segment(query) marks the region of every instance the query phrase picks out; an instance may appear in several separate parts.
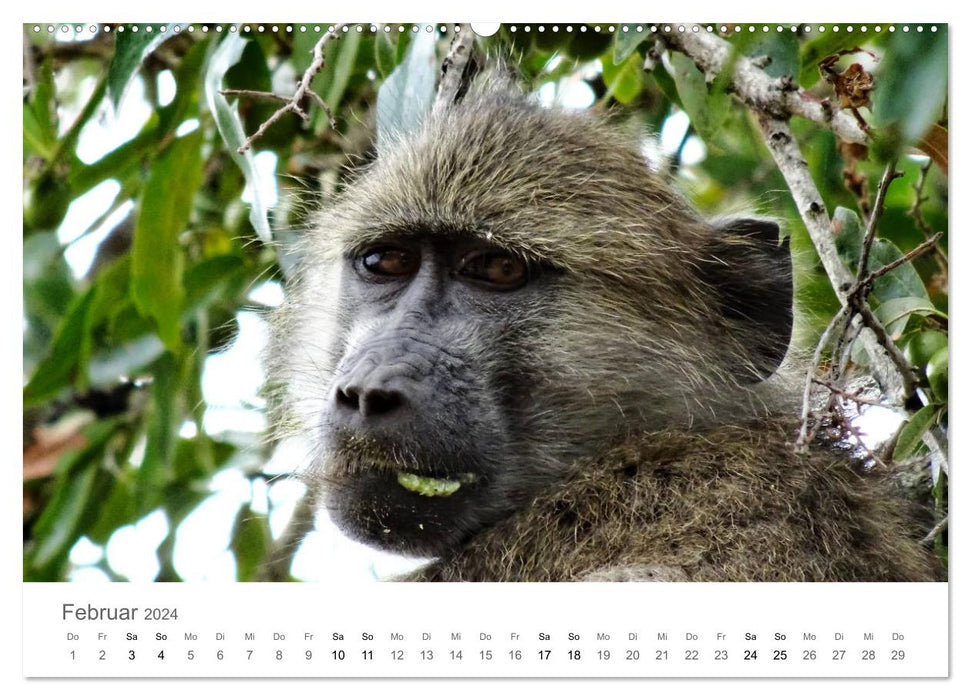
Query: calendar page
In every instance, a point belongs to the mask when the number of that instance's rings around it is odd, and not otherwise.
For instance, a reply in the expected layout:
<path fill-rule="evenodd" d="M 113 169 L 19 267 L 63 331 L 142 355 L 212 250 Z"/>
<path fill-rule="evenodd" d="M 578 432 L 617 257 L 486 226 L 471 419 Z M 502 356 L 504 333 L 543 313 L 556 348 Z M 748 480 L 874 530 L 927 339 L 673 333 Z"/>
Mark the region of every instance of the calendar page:
<path fill-rule="evenodd" d="M 23 22 L 23 676 L 28 679 L 348 679 L 949 678 L 951 671 L 949 587 L 949 28 L 947 22 L 378 22 L 410 12 L 337 23 L 348 8 L 319 8 L 320 21 L 288 21 L 285 8 L 261 8 L 265 22 Z"/>

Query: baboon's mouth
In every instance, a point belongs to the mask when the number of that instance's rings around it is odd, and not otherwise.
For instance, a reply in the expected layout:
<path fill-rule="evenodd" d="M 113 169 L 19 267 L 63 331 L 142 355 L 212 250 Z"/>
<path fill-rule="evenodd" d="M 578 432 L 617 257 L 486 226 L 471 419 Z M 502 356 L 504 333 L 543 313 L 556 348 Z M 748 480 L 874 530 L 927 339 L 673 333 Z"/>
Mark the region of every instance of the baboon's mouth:
<path fill-rule="evenodd" d="M 382 473 L 388 477 L 396 479 L 397 483 L 403 490 L 422 496 L 432 498 L 445 498 L 453 495 L 464 486 L 468 487 L 481 481 L 475 472 L 463 472 L 441 469 L 433 476 L 428 473 L 429 469 L 411 455 L 404 456 L 399 450 L 395 459 L 390 457 L 396 452 L 376 449 L 345 448 L 336 451 L 330 468 L 332 474 L 340 480 L 355 479 L 360 475 Z"/>
<path fill-rule="evenodd" d="M 397 476 L 397 482 L 406 490 L 428 497 L 446 497 L 450 496 L 460 489 L 463 484 L 471 484 L 477 481 L 476 475 L 469 473 L 464 473 L 452 478 L 438 478 L 423 476 L 408 471 L 398 471 Z"/>

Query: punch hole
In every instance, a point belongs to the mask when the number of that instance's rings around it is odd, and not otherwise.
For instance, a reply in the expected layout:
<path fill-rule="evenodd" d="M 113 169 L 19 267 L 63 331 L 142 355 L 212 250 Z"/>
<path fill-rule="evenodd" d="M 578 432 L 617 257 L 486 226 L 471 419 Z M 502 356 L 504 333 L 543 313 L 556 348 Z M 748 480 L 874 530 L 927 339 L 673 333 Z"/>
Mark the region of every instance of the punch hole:
<path fill-rule="evenodd" d="M 480 36 L 487 37 L 495 34 L 500 30 L 500 23 L 471 23 L 472 32 Z"/>

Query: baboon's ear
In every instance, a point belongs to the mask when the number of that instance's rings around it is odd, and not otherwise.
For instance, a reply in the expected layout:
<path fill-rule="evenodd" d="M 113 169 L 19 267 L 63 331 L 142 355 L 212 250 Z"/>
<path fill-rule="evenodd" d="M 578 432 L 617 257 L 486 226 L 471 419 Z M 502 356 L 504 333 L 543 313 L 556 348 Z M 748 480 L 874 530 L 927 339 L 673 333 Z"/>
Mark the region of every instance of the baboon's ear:
<path fill-rule="evenodd" d="M 716 233 L 703 256 L 702 275 L 715 291 L 717 309 L 731 338 L 734 355 L 742 354 L 731 362 L 741 381 L 759 381 L 766 378 L 776 370 L 784 357 L 790 341 L 793 317 L 792 310 L 793 295 L 791 258 L 788 239 L 779 243 L 779 226 L 772 221 L 743 218 L 714 222 Z"/>

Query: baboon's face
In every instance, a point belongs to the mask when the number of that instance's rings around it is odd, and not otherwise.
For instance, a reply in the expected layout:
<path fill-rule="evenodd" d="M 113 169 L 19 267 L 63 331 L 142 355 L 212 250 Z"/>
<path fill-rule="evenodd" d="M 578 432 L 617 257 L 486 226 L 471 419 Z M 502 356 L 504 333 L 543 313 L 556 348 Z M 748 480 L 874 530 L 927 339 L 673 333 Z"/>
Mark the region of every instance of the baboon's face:
<path fill-rule="evenodd" d="M 529 491 L 533 478 L 522 410 L 533 405 L 542 378 L 527 365 L 528 336 L 536 333 L 535 319 L 555 285 L 556 271 L 470 235 L 389 236 L 349 255 L 341 262 L 340 306 L 354 312 L 327 394 L 321 428 L 327 457 L 328 508 L 339 524 L 366 541 L 399 550 L 436 555 L 501 516 Z"/>
<path fill-rule="evenodd" d="M 352 536 L 393 550 L 440 555 L 522 506 L 580 461 L 633 431 L 743 419 L 761 399 L 748 391 L 779 366 L 791 332 L 791 276 L 787 246 L 778 244 L 778 228 L 769 222 L 743 219 L 713 225 L 705 221 L 648 168 L 635 143 L 594 116 L 539 108 L 520 94 L 483 89 L 380 156 L 318 219 L 316 230 L 307 240 L 303 269 L 280 321 L 272 370 L 286 385 L 287 408 L 318 450 L 311 476 L 325 483 L 326 505 L 333 518 Z"/>

